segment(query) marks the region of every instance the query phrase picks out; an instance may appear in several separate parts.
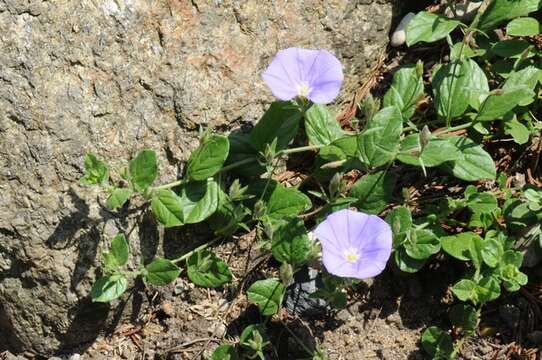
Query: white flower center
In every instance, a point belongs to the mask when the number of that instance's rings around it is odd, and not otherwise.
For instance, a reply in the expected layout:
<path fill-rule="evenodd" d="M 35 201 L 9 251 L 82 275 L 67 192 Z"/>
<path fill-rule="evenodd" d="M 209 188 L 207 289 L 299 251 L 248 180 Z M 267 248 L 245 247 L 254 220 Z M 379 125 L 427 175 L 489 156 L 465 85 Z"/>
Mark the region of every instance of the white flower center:
<path fill-rule="evenodd" d="M 350 262 L 348 263 L 353 263 L 357 262 L 360 257 L 359 251 L 356 249 L 351 247 L 345 250 L 344 249 L 343 255 L 346 261 Z"/>
<path fill-rule="evenodd" d="M 297 88 L 298 96 L 305 98 L 307 98 L 312 89 L 311 89 L 307 83 L 303 82 L 299 84 L 298 83 Z"/>

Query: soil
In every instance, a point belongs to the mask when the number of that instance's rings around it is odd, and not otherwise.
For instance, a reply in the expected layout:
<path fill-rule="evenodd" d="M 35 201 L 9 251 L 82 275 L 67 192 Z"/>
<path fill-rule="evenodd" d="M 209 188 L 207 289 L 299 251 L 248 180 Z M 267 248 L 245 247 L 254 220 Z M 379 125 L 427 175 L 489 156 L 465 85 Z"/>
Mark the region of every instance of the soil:
<path fill-rule="evenodd" d="M 267 359 L 311 359 L 302 347 L 326 349 L 330 360 L 371 359 L 402 360 L 425 360 L 419 341 L 424 328 L 436 324 L 449 329 L 447 310 L 453 300 L 448 288 L 461 274 L 462 269 L 448 259 L 442 258 L 428 265 L 430 269 L 408 276 L 391 267 L 375 279 L 362 282 L 350 290 L 348 308 L 338 311 L 331 311 L 319 317 L 301 317 L 283 311 L 267 325 L 272 346 L 268 348 Z M 234 275 L 234 281 L 223 289 L 211 290 L 195 287 L 182 276 L 168 288 L 134 291 L 130 300 L 138 311 L 131 323 L 120 324 L 111 334 L 61 357 L 65 359 L 207 359 L 219 344 L 235 343 L 244 327 L 261 320 L 258 310 L 247 302 L 244 292 L 246 285 L 273 272 L 276 264 L 260 254 L 249 235 L 219 245 L 215 249 L 218 255 L 226 259 Z M 480 330 L 485 336 L 479 335 L 466 341 L 460 359 L 540 359 L 541 352 L 532 341 L 540 341 L 540 304 L 542 300 L 542 289 L 538 289 L 538 301 L 533 287 L 519 293 L 505 296 L 485 309 Z M 542 270 L 531 274 L 532 283 L 542 283 Z"/>

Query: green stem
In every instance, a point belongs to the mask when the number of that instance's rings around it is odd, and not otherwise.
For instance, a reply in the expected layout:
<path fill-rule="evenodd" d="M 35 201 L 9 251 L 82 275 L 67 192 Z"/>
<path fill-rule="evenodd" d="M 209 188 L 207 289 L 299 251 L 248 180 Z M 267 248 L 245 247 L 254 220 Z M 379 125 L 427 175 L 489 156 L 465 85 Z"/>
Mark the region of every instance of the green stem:
<path fill-rule="evenodd" d="M 252 163 L 252 162 L 256 161 L 256 158 L 247 158 L 236 162 L 232 163 L 223 167 L 218 173 L 223 173 L 239 167 L 244 165 Z"/>
<path fill-rule="evenodd" d="M 452 127 L 450 127 L 445 129 L 439 130 L 433 133 L 433 135 L 443 135 L 452 132 L 469 128 L 474 125 L 474 122 L 470 122 Z"/>
<path fill-rule="evenodd" d="M 305 146 L 294 148 L 282 150 L 277 153 L 277 156 L 280 155 L 290 154 L 295 153 L 307 151 L 316 150 L 320 149 L 325 146 L 323 145 L 308 145 L 310 146 Z"/>
<path fill-rule="evenodd" d="M 221 239 L 222 239 L 222 236 L 217 236 L 219 237 L 216 237 L 210 241 L 199 246 L 176 259 L 170 261 L 176 264 L 182 261 L 187 259 L 195 253 L 199 251 L 203 250 L 217 242 Z"/>
<path fill-rule="evenodd" d="M 151 188 L 151 193 L 152 191 L 168 189 L 184 184 L 186 181 L 185 179 L 181 179 L 176 181 L 162 185 L 154 187 Z"/>
<path fill-rule="evenodd" d="M 310 146 L 306 146 L 288 149 L 282 150 L 277 152 L 276 156 L 295 153 L 320 149 L 324 145 L 312 145 Z M 257 158 L 250 157 L 230 164 L 222 168 L 217 172 L 220 174 L 231 170 L 251 163 L 257 161 Z M 150 188 L 151 191 L 161 190 L 165 189 L 169 189 L 183 184 L 189 181 L 185 179 L 181 179 L 173 182 L 158 186 Z"/>

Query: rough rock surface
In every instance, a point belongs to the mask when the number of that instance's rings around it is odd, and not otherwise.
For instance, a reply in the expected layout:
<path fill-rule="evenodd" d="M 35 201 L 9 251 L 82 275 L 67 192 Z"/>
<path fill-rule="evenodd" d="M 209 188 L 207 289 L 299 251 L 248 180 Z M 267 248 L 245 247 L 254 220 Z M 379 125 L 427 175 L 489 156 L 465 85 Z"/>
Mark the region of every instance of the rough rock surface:
<path fill-rule="evenodd" d="M 346 81 L 343 96 L 350 94 L 387 40 L 392 18 L 392 0 L 275 0 L 271 1 L 181 0 L 86 0 L 80 1 L 0 0 L 0 349 L 50 354 L 93 339 L 104 326 L 110 326 L 115 307 L 90 305 L 88 294 L 97 270 L 101 245 L 118 231 L 128 231 L 135 222 L 131 213 L 111 214 L 100 209 L 96 202 L 97 190 L 78 187 L 84 153 L 92 150 L 114 166 L 120 166 L 140 149 L 148 147 L 158 151 L 161 161 L 161 180 L 171 180 L 197 141 L 197 131 L 200 126 L 213 126 L 223 131 L 258 118 L 271 98 L 259 76 L 277 50 L 289 46 L 331 49 L 345 66 Z M 130 233 L 132 252 L 150 258 L 163 247 L 154 244 L 161 236 L 150 218 Z"/>

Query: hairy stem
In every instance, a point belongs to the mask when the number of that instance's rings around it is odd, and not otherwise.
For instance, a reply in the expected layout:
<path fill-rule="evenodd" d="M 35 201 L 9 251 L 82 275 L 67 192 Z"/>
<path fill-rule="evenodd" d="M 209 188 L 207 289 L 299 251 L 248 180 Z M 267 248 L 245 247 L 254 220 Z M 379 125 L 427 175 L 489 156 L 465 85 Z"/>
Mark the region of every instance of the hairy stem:
<path fill-rule="evenodd" d="M 222 239 L 222 235 L 214 238 L 210 241 L 199 246 L 176 259 L 172 260 L 171 261 L 176 264 L 182 261 L 187 259 L 195 253 L 199 251 L 203 250 Z"/>
<path fill-rule="evenodd" d="M 442 135 L 460 130 L 466 129 L 469 128 L 474 125 L 474 122 L 469 122 L 464 124 L 463 124 L 452 127 L 444 128 L 446 129 L 437 130 L 437 131 L 432 134 L 434 135 Z"/>
<path fill-rule="evenodd" d="M 289 154 L 320 149 L 324 146 L 321 145 L 314 145 L 310 146 L 305 146 L 294 148 L 282 150 L 277 153 L 276 156 Z M 218 173 L 223 173 L 257 161 L 257 158 L 248 158 L 235 162 L 223 167 Z M 161 190 L 168 189 L 181 185 L 189 181 L 185 179 L 181 179 L 173 182 L 151 188 L 151 191 Z"/>

